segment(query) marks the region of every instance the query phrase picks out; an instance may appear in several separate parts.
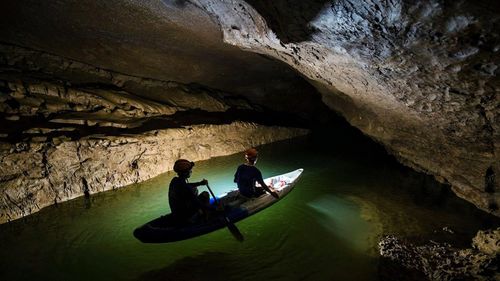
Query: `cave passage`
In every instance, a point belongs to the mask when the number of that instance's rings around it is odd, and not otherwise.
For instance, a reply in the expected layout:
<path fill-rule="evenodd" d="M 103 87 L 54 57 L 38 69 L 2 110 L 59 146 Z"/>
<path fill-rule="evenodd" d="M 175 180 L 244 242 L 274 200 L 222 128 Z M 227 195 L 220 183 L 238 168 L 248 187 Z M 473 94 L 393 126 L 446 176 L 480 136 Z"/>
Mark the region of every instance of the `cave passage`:
<path fill-rule="evenodd" d="M 422 280 L 421 276 L 405 276 L 405 258 L 397 255 L 392 266 L 380 246 L 390 234 L 420 246 L 431 242 L 432 254 L 443 257 L 433 246 L 449 242 L 454 249 L 468 249 L 476 253 L 466 257 L 473 261 L 484 249 L 470 249 L 472 237 L 480 230 L 493 227 L 500 234 L 499 192 L 498 91 L 500 1 L 370 1 L 282 0 L 266 1 L 162 0 L 52 1 L 18 0 L 2 4 L 0 11 L 0 247 L 0 280 L 253 280 Z M 226 229 L 173 244 L 144 245 L 131 235 L 136 227 L 169 212 L 167 196 L 173 161 L 183 157 L 197 162 L 192 181 L 207 178 L 216 194 L 232 189 L 234 169 L 243 161 L 242 154 L 223 156 L 261 143 L 258 167 L 267 177 L 303 168 L 305 172 L 293 191 L 280 203 L 236 224 L 247 240 L 236 243 Z M 498 261 L 498 251 L 482 264 Z M 454 258 L 451 267 L 467 268 Z M 411 257 L 406 260 L 440 266 Z M 480 273 L 495 274 L 485 265 Z"/>
<path fill-rule="evenodd" d="M 380 280 L 384 269 L 380 264 L 377 249 L 377 242 L 382 234 L 394 234 L 421 240 L 450 241 L 457 247 L 468 247 L 471 238 L 478 229 L 500 223 L 498 219 L 478 210 L 471 204 L 455 196 L 448 187 L 435 182 L 431 177 L 417 173 L 399 164 L 380 147 L 353 129 L 337 129 L 333 135 L 316 132 L 308 136 L 267 145 L 259 148 L 261 156 L 257 165 L 266 177 L 300 168 L 306 169 L 303 176 L 293 191 L 284 199 L 271 207 L 236 224 L 246 238 L 244 243 L 236 242 L 225 228 L 197 238 L 170 244 L 149 245 L 140 243 L 132 235 L 132 231 L 138 226 L 169 211 L 167 202 L 168 184 L 174 174 L 170 171 L 148 181 L 116 190 L 80 198 L 46 208 L 31 216 L 0 226 L 0 240 L 2 244 L 0 280 L 30 280 L 41 276 L 55 280 L 317 280 Z M 198 162 L 191 180 L 207 179 L 217 195 L 233 187 L 232 179 L 234 171 L 243 159 L 240 153 Z M 442 229 L 453 229 L 453 235 Z M 330 132 L 334 128 L 323 128 Z"/>

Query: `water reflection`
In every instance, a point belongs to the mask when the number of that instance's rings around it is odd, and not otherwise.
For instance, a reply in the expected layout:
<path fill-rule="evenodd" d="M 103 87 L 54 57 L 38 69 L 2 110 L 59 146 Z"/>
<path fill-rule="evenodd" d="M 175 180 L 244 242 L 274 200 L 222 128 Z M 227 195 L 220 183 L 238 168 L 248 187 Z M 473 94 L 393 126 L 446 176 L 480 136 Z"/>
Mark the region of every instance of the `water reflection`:
<path fill-rule="evenodd" d="M 316 221 L 331 233 L 342 240 L 345 244 L 349 245 L 358 251 L 367 252 L 370 247 L 374 246 L 368 243 L 375 237 L 380 236 L 381 233 L 374 233 L 367 221 L 358 219 L 361 215 L 359 206 L 351 201 L 330 195 L 327 195 L 306 204 L 319 214 L 315 215 Z"/>

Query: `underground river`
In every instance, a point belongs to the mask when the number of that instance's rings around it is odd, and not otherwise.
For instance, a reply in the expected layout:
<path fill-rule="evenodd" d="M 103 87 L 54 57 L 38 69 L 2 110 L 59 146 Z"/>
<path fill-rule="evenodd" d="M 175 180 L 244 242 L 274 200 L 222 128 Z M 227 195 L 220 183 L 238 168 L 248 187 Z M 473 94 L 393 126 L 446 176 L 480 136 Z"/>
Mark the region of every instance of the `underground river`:
<path fill-rule="evenodd" d="M 477 209 L 469 203 L 455 196 L 447 186 L 436 183 L 432 177 L 417 173 L 399 164 L 380 147 L 356 132 L 348 130 L 337 135 L 313 135 L 260 147 L 260 157 L 257 165 L 266 177 L 304 167 L 304 174 L 291 193 L 275 205 L 236 224 L 245 237 L 243 244 L 235 241 L 226 229 L 189 240 L 168 244 L 142 244 L 132 236 L 134 228 L 169 211 L 167 202 L 168 184 L 175 173 L 169 172 L 142 183 L 49 207 L 31 216 L 0 226 L 0 280 L 218 280 L 379 280 L 380 269 L 377 246 L 378 239 L 384 234 L 394 234 L 418 240 L 449 241 L 457 246 L 467 246 L 478 229 L 500 225 L 499 220 Z M 232 179 L 235 169 L 243 160 L 241 153 L 196 163 L 191 181 L 207 178 L 215 193 L 221 193 L 233 186 Z M 453 232 L 443 231 L 445 227 Z"/>

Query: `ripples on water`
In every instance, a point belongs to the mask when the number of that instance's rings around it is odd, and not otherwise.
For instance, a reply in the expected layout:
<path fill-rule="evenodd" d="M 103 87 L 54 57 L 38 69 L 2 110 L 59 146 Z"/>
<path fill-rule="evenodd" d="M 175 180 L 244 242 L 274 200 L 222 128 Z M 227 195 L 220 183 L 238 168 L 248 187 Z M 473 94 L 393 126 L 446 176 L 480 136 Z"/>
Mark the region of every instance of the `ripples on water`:
<path fill-rule="evenodd" d="M 378 258 L 376 245 L 379 237 L 386 233 L 422 238 L 439 237 L 445 225 L 457 232 L 452 239 L 459 245 L 466 245 L 478 228 L 499 224 L 497 220 L 477 210 L 470 204 L 454 196 L 448 187 L 438 184 L 429 177 L 411 171 L 398 164 L 379 147 L 357 135 L 355 139 L 337 140 L 307 137 L 261 147 L 258 165 L 266 177 L 300 168 L 305 168 L 303 176 L 292 193 L 277 204 L 237 224 L 246 239 L 244 243 L 237 243 L 225 229 L 194 239 L 168 244 L 143 244 L 134 239 L 132 232 L 135 227 L 168 212 L 167 186 L 174 173 L 166 173 L 143 183 L 93 196 L 89 199 L 81 198 L 48 208 L 30 217 L 0 226 L 0 280 L 211 280 L 378 280 Z M 206 177 L 217 194 L 231 188 L 234 169 L 243 161 L 240 154 L 198 162 L 194 169 L 193 181 Z"/>

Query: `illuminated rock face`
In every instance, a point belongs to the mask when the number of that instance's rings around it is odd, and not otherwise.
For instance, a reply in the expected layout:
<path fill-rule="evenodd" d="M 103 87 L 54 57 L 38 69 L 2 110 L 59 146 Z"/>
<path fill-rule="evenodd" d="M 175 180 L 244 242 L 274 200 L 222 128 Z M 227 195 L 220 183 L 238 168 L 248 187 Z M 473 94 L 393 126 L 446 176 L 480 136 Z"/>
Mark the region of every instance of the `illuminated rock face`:
<path fill-rule="evenodd" d="M 499 215 L 500 197 L 498 175 L 500 171 L 499 118 L 499 81 L 497 68 L 500 62 L 500 3 L 496 1 L 460 1 L 456 2 L 430 1 L 299 1 L 291 0 L 265 1 L 234 1 L 198 0 L 197 4 L 220 22 L 225 42 L 284 61 L 310 79 L 322 94 L 323 100 L 329 107 L 344 116 L 350 123 L 381 143 L 402 162 L 419 170 L 435 175 L 438 180 L 450 183 L 456 194 L 472 202 L 482 209 Z"/>
<path fill-rule="evenodd" d="M 102 136 L 94 135 L 81 138 L 75 141 L 55 138 L 50 141 L 33 139 L 29 143 L 23 142 L 15 144 L 0 143 L 0 176 L 2 191 L 0 195 L 0 224 L 33 213 L 46 206 L 84 195 L 115 189 L 126 185 L 143 181 L 172 169 L 174 161 L 181 158 L 197 161 L 238 152 L 250 147 L 306 134 L 308 130 L 279 127 L 263 126 L 252 123 L 236 122 L 225 125 L 196 125 L 183 128 L 154 130 L 137 135 L 123 136 Z"/>
<path fill-rule="evenodd" d="M 382 144 L 404 164 L 434 175 L 439 181 L 449 182 L 456 193 L 484 210 L 500 215 L 499 175 L 500 171 L 498 72 L 500 43 L 499 32 L 499 1 L 377 1 L 310 1 L 288 0 L 264 1 L 243 0 L 143 1 L 112 0 L 106 1 L 60 1 L 41 4 L 33 0 L 21 0 L 3 4 L 0 13 L 0 36 L 5 44 L 0 49 L 0 90 L 4 93 L 2 113 L 10 128 L 19 123 L 25 132 L 18 135 L 14 129 L 3 131 L 4 138 L 14 142 L 25 139 L 32 128 L 24 126 L 26 120 L 44 123 L 65 122 L 78 129 L 75 138 L 88 136 L 87 127 L 93 132 L 131 130 L 139 134 L 148 126 L 157 127 L 156 118 L 168 118 L 170 125 L 200 123 L 210 114 L 230 115 L 237 111 L 288 113 L 292 117 L 308 122 L 323 120 L 325 105 L 345 117 L 351 124 Z M 195 109 L 204 113 L 194 121 L 189 119 Z M 70 103 L 60 102 L 61 96 L 75 101 Z M 51 95 L 55 98 L 39 100 L 41 95 Z M 298 76 L 290 67 L 307 79 L 310 84 Z M 50 131 L 49 135 L 63 134 Z"/>

